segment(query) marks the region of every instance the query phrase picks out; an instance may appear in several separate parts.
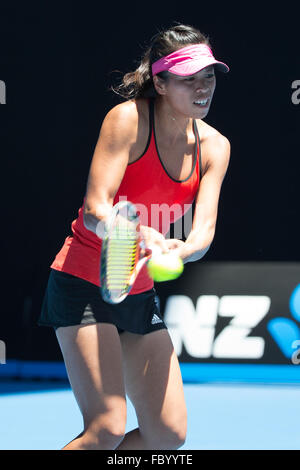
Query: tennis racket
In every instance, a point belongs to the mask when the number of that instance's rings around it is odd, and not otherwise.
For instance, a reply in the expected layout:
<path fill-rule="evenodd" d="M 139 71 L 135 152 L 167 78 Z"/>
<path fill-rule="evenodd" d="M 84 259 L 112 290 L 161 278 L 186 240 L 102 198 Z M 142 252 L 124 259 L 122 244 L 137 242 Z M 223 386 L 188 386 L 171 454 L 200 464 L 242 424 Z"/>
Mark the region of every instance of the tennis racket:
<path fill-rule="evenodd" d="M 115 205 L 112 209 L 111 215 L 106 223 L 101 252 L 100 281 L 102 297 L 107 303 L 116 304 L 122 302 L 129 293 L 141 269 L 150 259 L 154 252 L 146 249 L 145 244 L 140 235 L 140 220 L 135 205 L 128 201 L 121 201 Z M 155 255 L 161 250 L 157 249 Z"/>

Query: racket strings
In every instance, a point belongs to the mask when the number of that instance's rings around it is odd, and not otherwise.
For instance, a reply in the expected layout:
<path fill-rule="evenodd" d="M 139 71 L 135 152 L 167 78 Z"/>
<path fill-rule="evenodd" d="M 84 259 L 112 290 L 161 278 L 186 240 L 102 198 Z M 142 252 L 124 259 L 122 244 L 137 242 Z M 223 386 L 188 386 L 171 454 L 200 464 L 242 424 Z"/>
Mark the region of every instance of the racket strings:
<path fill-rule="evenodd" d="M 106 275 L 107 285 L 110 290 L 116 290 L 121 292 L 127 289 L 130 282 L 130 279 L 136 264 L 138 244 L 135 233 L 126 229 L 121 229 L 118 227 L 112 234 L 109 240 L 108 245 L 107 256 Z"/>
<path fill-rule="evenodd" d="M 106 224 L 106 229 L 101 250 L 101 258 L 100 281 L 102 296 L 105 301 L 112 304 L 116 304 L 122 302 L 128 294 L 139 272 L 138 266 L 141 266 L 140 261 L 140 221 L 134 205 L 127 201 L 121 201 L 114 206 L 110 219 Z"/>

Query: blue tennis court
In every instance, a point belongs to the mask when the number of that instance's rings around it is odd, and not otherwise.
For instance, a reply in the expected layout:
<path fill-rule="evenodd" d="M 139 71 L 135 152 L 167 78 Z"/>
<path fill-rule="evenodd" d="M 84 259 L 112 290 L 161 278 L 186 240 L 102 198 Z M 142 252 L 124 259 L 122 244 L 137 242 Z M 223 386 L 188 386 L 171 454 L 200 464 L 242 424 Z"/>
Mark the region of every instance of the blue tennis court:
<path fill-rule="evenodd" d="M 213 383 L 191 384 L 186 383 L 184 386 L 189 418 L 187 440 L 182 450 L 204 449 L 209 450 L 271 450 L 275 449 L 286 450 L 300 450 L 300 433 L 298 418 L 300 414 L 299 385 L 287 384 Z M 61 380 L 56 381 L 8 380 L 3 378 L 0 384 L 0 450 L 57 450 L 81 432 L 82 428 L 81 416 L 71 390 L 67 381 Z M 136 427 L 137 423 L 133 407 L 128 400 L 128 410 L 127 431 Z"/>

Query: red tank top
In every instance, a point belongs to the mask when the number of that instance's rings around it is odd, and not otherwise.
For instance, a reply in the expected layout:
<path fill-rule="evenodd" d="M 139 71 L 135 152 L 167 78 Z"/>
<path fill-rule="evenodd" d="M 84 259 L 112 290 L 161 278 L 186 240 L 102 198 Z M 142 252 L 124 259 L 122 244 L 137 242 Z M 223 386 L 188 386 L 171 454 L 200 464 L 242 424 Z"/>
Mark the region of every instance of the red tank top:
<path fill-rule="evenodd" d="M 118 191 L 114 199 L 114 204 L 125 199 L 137 205 L 140 214 L 141 224 L 152 227 L 166 235 L 170 228 L 170 224 L 175 222 L 184 215 L 193 202 L 200 182 L 201 158 L 200 141 L 195 120 L 192 124 L 195 136 L 195 147 L 193 165 L 190 175 L 184 180 L 176 180 L 170 176 L 164 166 L 159 154 L 156 142 L 154 120 L 154 100 L 149 100 L 149 136 L 145 151 L 136 161 L 128 165 Z M 100 258 L 102 241 L 98 236 L 84 226 L 83 219 L 84 201 L 82 206 L 79 210 L 77 219 L 73 221 L 71 226 L 73 235 L 66 238 L 63 246 L 51 264 L 51 268 L 68 273 L 100 286 Z M 130 294 L 136 294 L 153 288 L 153 280 L 149 277 L 145 266 L 139 274 Z"/>

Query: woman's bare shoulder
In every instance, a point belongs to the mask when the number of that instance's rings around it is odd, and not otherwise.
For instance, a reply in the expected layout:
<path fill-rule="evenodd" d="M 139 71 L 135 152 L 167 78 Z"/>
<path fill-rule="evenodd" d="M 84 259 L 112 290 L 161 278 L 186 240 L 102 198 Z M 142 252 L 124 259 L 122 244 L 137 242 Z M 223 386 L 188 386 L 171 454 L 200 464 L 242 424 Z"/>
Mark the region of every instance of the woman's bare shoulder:
<path fill-rule="evenodd" d="M 114 106 L 105 116 L 105 120 L 112 120 L 123 121 L 129 125 L 137 122 L 142 119 L 142 120 L 148 117 L 148 103 L 146 99 L 140 99 L 136 100 L 131 100 L 125 101 L 119 104 Z"/>
<path fill-rule="evenodd" d="M 209 166 L 217 161 L 223 162 L 224 160 L 224 165 L 227 165 L 228 160 L 230 156 L 230 140 L 219 131 L 212 126 L 208 124 L 201 120 L 197 120 L 197 126 L 199 134 L 201 145 L 201 155 L 203 167 L 203 171 L 205 172 Z"/>
<path fill-rule="evenodd" d="M 216 129 L 212 126 L 202 120 L 198 119 L 196 121 L 200 139 L 201 143 L 212 137 L 219 138 L 226 138 L 225 136 L 221 134 L 221 132 Z"/>
<path fill-rule="evenodd" d="M 144 150 L 148 137 L 149 129 L 149 119 L 148 102 L 144 99 L 140 99 L 138 100 L 129 100 L 121 103 L 113 107 L 106 115 L 101 128 L 101 137 L 105 136 L 105 138 L 109 141 L 119 142 L 120 146 L 128 146 L 129 150 L 129 161 L 131 162 L 138 158 Z"/>

